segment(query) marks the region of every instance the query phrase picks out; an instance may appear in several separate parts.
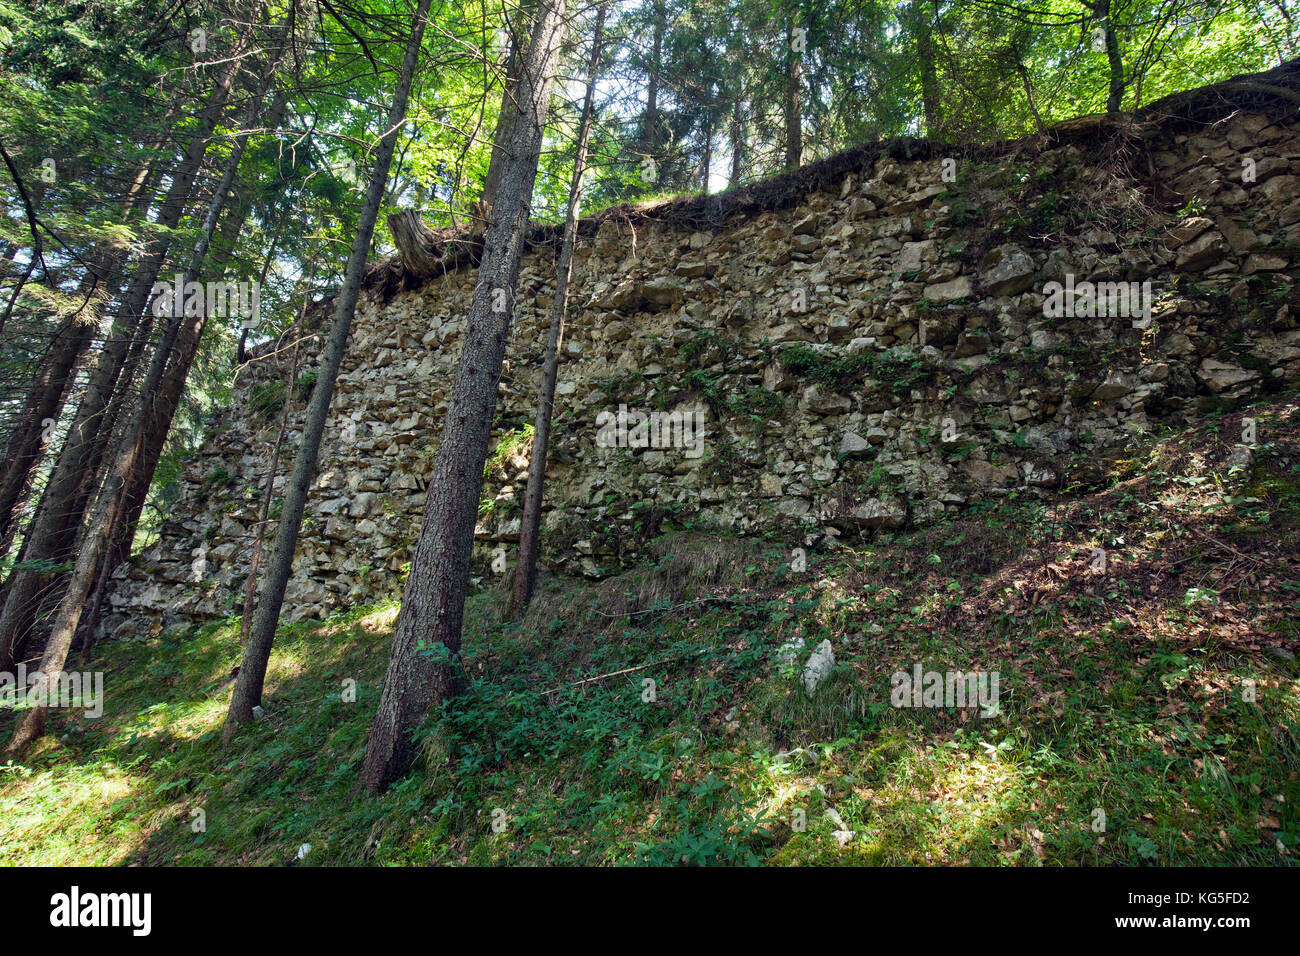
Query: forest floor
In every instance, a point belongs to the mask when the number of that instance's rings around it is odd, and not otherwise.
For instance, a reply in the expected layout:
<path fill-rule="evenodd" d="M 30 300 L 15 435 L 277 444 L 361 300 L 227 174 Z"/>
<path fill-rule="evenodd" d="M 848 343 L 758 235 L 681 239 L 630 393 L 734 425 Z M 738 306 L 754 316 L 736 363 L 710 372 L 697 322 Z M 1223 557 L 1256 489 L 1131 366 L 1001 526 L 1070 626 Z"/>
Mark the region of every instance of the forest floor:
<path fill-rule="evenodd" d="M 1300 395 L 1286 394 L 1167 433 L 1142 436 L 1102 487 L 1047 503 L 1012 493 L 943 524 L 809 552 L 805 571 L 787 542 L 707 535 L 684 527 L 659 539 L 660 560 L 599 583 L 546 577 L 525 622 L 502 622 L 503 588 L 490 588 L 470 598 L 463 657 L 471 687 L 431 722 L 417 771 L 379 800 L 353 792 L 398 610 L 390 603 L 281 629 L 268 678 L 265 717 L 223 752 L 218 739 L 240 650 L 237 621 L 97 648 L 89 666 L 106 672 L 106 713 L 97 721 L 61 712 L 28 762 L 0 768 L 1 864 L 1096 864 L 1290 864 L 1300 859 L 1300 448 Z M 891 674 L 921 670 L 998 672 L 997 710 L 891 706 Z M 802 663 L 823 639 L 834 646 L 835 670 L 811 698 L 802 687 Z M 1230 464 L 1243 416 L 1258 422 L 1254 462 Z M 804 639 L 797 664 L 779 662 L 783 643 Z"/>

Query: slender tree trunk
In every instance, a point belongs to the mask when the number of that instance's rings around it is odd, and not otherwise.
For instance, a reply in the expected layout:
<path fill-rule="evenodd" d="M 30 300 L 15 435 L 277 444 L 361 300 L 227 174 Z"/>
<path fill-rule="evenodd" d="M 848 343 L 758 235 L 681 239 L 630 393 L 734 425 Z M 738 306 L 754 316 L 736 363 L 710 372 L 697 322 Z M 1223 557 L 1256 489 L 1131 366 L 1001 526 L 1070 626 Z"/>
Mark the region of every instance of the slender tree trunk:
<path fill-rule="evenodd" d="M 703 132 L 704 148 L 701 165 L 701 193 L 707 195 L 710 189 L 710 179 L 712 162 L 713 132 L 711 121 L 706 120 Z"/>
<path fill-rule="evenodd" d="M 1093 0 L 1091 7 L 1094 14 L 1103 26 L 1105 47 L 1109 70 L 1109 80 L 1106 112 L 1111 113 L 1120 111 L 1125 90 L 1124 73 L 1120 45 L 1111 18 L 1112 0 Z"/>
<path fill-rule="evenodd" d="M 740 185 L 743 175 L 746 148 L 744 114 L 744 102 L 738 91 L 734 104 L 731 122 L 731 138 L 732 144 L 731 167 L 728 188 L 733 189 Z"/>
<path fill-rule="evenodd" d="M 540 524 L 550 429 L 553 413 L 553 401 L 558 376 L 559 352 L 562 341 L 572 267 L 594 107 L 594 96 L 608 3 L 603 3 L 597 11 L 592 49 L 588 64 L 588 83 L 581 116 L 574 170 L 570 191 L 563 243 L 557 270 L 556 289 L 551 311 L 547 345 L 542 372 L 520 533 L 520 547 L 511 600 L 511 614 L 518 619 L 526 610 L 535 587 L 540 540 Z"/>
<path fill-rule="evenodd" d="M 398 134 L 403 124 L 408 96 L 427 22 L 430 0 L 419 0 L 393 102 L 378 150 L 364 205 L 334 313 L 330 338 L 313 390 L 291 482 L 287 488 L 268 575 L 264 581 L 223 732 L 223 745 L 229 745 L 241 725 L 253 719 L 252 708 L 260 703 L 275 631 L 292 567 L 293 559 L 311 481 L 315 474 L 325 422 L 346 345 L 366 263 L 366 257 L 382 200 Z"/>
<path fill-rule="evenodd" d="M 27 490 L 34 470 L 40 459 L 46 422 L 55 421 L 62 406 L 69 382 L 93 335 L 94 325 L 74 316 L 66 321 L 51 343 L 43 359 L 37 376 L 28 390 L 22 414 L 10 435 L 3 457 L 5 471 L 0 478 L 0 557 L 7 553 L 12 540 L 19 504 Z"/>
<path fill-rule="evenodd" d="M 931 23 L 923 2 L 917 2 L 911 12 L 916 39 L 917 67 L 919 73 L 927 137 L 934 139 L 942 133 L 942 112 L 941 99 L 937 75 Z"/>
<path fill-rule="evenodd" d="M 308 300 L 305 293 L 297 323 L 289 330 L 295 337 L 285 387 L 285 399 L 271 461 L 265 480 L 258 522 L 255 529 L 253 549 L 245 582 L 241 620 L 241 643 L 247 643 L 256 604 L 255 599 L 260 561 L 270 508 L 274 493 L 274 485 L 293 400 L 293 392 L 297 378 L 298 358 L 308 305 Z"/>
<path fill-rule="evenodd" d="M 523 62 L 516 39 L 512 35 L 509 53 L 504 69 L 502 98 L 494 131 L 488 171 L 485 178 L 481 199 L 482 215 L 489 216 L 498 195 L 501 163 L 499 158 L 510 143 L 510 122 L 516 110 L 515 99 L 517 95 L 519 74 Z"/>
<path fill-rule="evenodd" d="M 647 97 L 642 126 L 642 150 L 645 156 L 657 159 L 660 147 L 658 101 L 660 74 L 662 67 L 662 46 L 666 28 L 666 12 L 662 0 L 656 0 L 652 7 L 653 25 L 653 34 L 650 66 L 647 87 Z"/>
<path fill-rule="evenodd" d="M 802 52 L 794 49 L 796 35 L 792 26 L 787 29 L 787 62 L 784 109 L 786 150 L 786 169 L 791 170 L 798 168 L 802 162 Z"/>
<path fill-rule="evenodd" d="M 1023 90 L 1026 96 L 1028 107 L 1035 121 L 1036 127 L 1040 133 L 1044 131 L 1046 127 L 1038 109 L 1029 72 L 1022 59 L 1017 57 L 1015 63 L 1016 70 L 1021 79 Z"/>
<path fill-rule="evenodd" d="M 382 790 L 409 770 L 417 747 L 412 735 L 434 705 L 457 687 L 452 669 L 458 658 L 475 523 L 503 359 L 507 343 L 541 144 L 564 26 L 565 0 L 541 0 L 520 84 L 519 108 L 513 122 L 511 149 L 505 158 L 498 204 L 489 227 L 428 493 L 422 524 L 396 625 L 384 688 L 372 726 L 360 782 L 372 794 Z M 441 664 L 421 652 L 421 646 L 445 646 L 450 664 Z"/>

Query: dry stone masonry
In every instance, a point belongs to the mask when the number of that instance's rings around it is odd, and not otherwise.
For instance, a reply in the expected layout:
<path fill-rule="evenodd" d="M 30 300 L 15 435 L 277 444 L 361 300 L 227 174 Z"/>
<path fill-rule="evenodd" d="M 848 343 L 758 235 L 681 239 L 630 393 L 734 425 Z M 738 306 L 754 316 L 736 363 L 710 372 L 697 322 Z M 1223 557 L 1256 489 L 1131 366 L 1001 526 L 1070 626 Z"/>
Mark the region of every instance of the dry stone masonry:
<path fill-rule="evenodd" d="M 1300 245 L 1300 127 L 1294 109 L 1267 102 L 1224 110 L 1213 121 L 1148 118 L 1121 128 L 1085 120 L 993 155 L 921 155 L 875 150 L 831 184 L 754 213 L 684 223 L 672 203 L 604 219 L 578 247 L 558 391 L 544 526 L 544 560 L 556 571 L 600 577 L 626 567 L 665 525 L 743 534 L 775 530 L 807 544 L 926 523 L 1003 495 L 1044 496 L 1105 480 L 1108 463 L 1143 433 L 1295 382 L 1300 363 L 1295 272 Z M 359 306 L 285 603 L 289 619 L 301 619 L 399 593 L 417 529 L 476 273 L 468 266 L 391 296 L 374 289 Z M 185 470 L 178 498 L 157 542 L 115 570 L 105 629 L 126 636 L 177 618 L 223 617 L 238 610 L 290 356 L 263 348 Z M 524 264 L 510 349 L 500 388 L 497 452 L 489 460 L 478 529 L 482 574 L 500 569 L 516 541 L 545 328 L 554 282 L 555 245 L 535 244 Z M 296 398 L 275 493 L 281 492 L 301 423 L 302 398 Z M 682 423 L 703 424 L 703 449 L 692 453 Z"/>

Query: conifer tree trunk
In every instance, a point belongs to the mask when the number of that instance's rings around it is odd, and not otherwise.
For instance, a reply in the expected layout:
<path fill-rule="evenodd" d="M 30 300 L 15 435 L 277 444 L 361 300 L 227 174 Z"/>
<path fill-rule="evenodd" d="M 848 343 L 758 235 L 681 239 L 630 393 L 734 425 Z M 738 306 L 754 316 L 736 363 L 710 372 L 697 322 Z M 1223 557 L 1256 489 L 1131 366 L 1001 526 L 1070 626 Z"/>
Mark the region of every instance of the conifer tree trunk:
<path fill-rule="evenodd" d="M 734 104 L 731 122 L 731 137 L 732 145 L 731 168 L 728 184 L 730 190 L 740 185 L 743 174 L 746 147 L 744 113 L 744 102 L 738 91 Z"/>
<path fill-rule="evenodd" d="M 396 625 L 385 683 L 373 723 L 360 781 L 370 794 L 378 793 L 407 772 L 414 760 L 416 744 L 412 735 L 433 707 L 458 685 L 450 664 L 439 663 L 420 651 L 422 646 L 444 647 L 452 663 L 458 656 L 478 504 L 513 307 L 546 116 L 563 34 L 564 0 L 541 0 L 521 77 L 509 151 L 505 154 L 497 205 L 493 211 L 430 483 L 421 527 Z"/>
<path fill-rule="evenodd" d="M 502 99 L 494 131 L 488 171 L 485 179 L 480 201 L 490 216 L 490 208 L 495 204 L 500 184 L 500 170 L 503 164 L 498 160 L 509 146 L 510 138 L 510 124 L 516 110 L 515 98 L 518 92 L 519 72 L 522 68 L 523 60 L 516 40 L 512 35 L 509 53 L 504 71 Z"/>
<path fill-rule="evenodd" d="M 241 725 L 253 720 L 253 707 L 260 704 L 267 667 L 292 565 L 310 485 L 315 475 L 322 436 L 366 266 L 366 259 L 387 181 L 396 142 L 405 117 L 407 101 L 425 30 L 430 0 L 419 0 L 387 123 L 375 157 L 375 162 L 341 290 L 337 298 L 329 340 L 307 411 L 302 440 L 286 492 L 272 556 L 262 587 L 222 735 L 223 746 L 230 744 Z"/>
<path fill-rule="evenodd" d="M 712 147 L 713 131 L 711 122 L 706 119 L 703 132 L 704 148 L 701 165 L 701 193 L 706 195 L 709 193 L 712 162 Z"/>
<path fill-rule="evenodd" d="M 931 23 L 925 8 L 925 0 L 919 0 L 911 10 L 916 41 L 917 67 L 919 73 L 927 137 L 936 138 L 940 135 L 942 126 L 942 112 Z"/>
<path fill-rule="evenodd" d="M 574 172 L 571 184 L 562 249 L 557 270 L 556 288 L 551 312 L 547 346 L 543 365 L 521 525 L 520 546 L 511 601 L 511 610 L 514 617 L 522 616 L 530 601 L 535 586 L 540 542 L 540 523 L 549 437 L 558 372 L 560 346 L 562 341 L 582 193 L 594 108 L 594 96 L 608 3 L 603 3 L 597 11 L 592 49 L 588 64 L 588 81 L 580 123 Z"/>
<path fill-rule="evenodd" d="M 793 25 L 787 29 L 787 61 L 784 116 L 785 121 L 786 163 L 787 170 L 797 169 L 802 162 L 802 52 L 794 49 L 796 37 Z"/>
<path fill-rule="evenodd" d="M 654 20 L 651 56 L 647 88 L 647 97 L 642 126 L 642 148 L 645 155 L 652 157 L 656 156 L 660 143 L 658 135 L 659 118 L 658 113 L 659 74 L 662 68 L 662 47 L 666 26 L 666 12 L 662 0 L 655 0 L 652 9 L 652 15 Z"/>
<path fill-rule="evenodd" d="M 245 582 L 240 632 L 241 642 L 246 642 L 251 629 L 263 543 L 274 491 L 274 482 L 278 471 L 279 461 L 293 401 L 293 392 L 296 384 L 299 352 L 305 325 L 308 301 L 305 293 L 297 323 L 288 330 L 295 337 L 285 384 L 285 399 L 271 460 L 265 479 L 258 522 L 255 528 L 253 549 Z"/>
<path fill-rule="evenodd" d="M 21 416 L 10 435 L 4 450 L 4 473 L 0 477 L 0 557 L 7 553 L 16 521 L 19 504 L 28 488 L 32 474 L 40 457 L 45 422 L 57 419 L 70 380 L 92 337 L 94 325 L 76 316 L 67 319 L 52 341 L 43 359 L 37 375 L 29 387 Z"/>
<path fill-rule="evenodd" d="M 1112 0 L 1093 0 L 1090 6 L 1095 16 L 1101 23 L 1104 33 L 1104 42 L 1109 72 L 1109 79 L 1106 111 L 1111 113 L 1120 111 L 1125 87 L 1122 57 L 1118 38 L 1111 20 Z"/>

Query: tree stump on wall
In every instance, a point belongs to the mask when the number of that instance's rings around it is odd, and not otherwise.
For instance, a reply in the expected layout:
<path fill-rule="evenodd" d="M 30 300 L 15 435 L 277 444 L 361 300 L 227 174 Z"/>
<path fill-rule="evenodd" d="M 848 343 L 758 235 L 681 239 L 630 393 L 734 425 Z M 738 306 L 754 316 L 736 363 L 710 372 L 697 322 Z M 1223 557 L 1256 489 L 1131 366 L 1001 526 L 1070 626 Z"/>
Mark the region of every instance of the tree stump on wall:
<path fill-rule="evenodd" d="M 415 210 L 403 210 L 388 217 L 388 221 L 404 267 L 409 274 L 422 279 L 434 275 L 442 264 L 442 257 L 436 253 L 437 239 Z"/>

